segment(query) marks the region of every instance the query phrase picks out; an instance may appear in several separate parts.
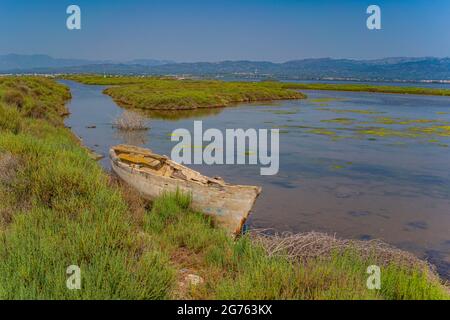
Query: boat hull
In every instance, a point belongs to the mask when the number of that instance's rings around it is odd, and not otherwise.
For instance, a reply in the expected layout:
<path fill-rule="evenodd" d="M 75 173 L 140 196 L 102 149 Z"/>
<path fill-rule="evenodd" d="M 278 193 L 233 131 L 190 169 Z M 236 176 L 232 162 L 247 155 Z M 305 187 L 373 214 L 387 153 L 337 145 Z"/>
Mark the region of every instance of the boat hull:
<path fill-rule="evenodd" d="M 165 192 L 175 192 L 178 190 L 192 195 L 192 208 L 205 214 L 213 217 L 218 224 L 233 234 L 239 234 L 257 198 L 261 191 L 261 188 L 256 186 L 246 186 L 225 184 L 219 185 L 204 185 L 190 181 L 181 180 L 163 176 L 156 175 L 139 169 L 122 162 L 116 157 L 114 150 L 111 150 L 110 154 L 112 169 L 119 178 L 138 191 L 142 197 L 151 201 Z"/>

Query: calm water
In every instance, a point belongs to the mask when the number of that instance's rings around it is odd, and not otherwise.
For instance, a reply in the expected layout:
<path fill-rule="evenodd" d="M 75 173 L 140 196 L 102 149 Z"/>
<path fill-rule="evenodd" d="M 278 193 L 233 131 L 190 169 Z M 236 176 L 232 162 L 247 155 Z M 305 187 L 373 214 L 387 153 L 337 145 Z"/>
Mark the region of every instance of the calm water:
<path fill-rule="evenodd" d="M 418 138 L 365 136 L 357 133 L 360 126 L 382 127 L 399 130 L 408 126 L 401 125 L 374 124 L 376 117 L 440 120 L 443 124 L 450 119 L 450 98 L 366 93 L 308 91 L 308 100 L 286 101 L 269 104 L 253 104 L 206 111 L 202 114 L 181 112 L 166 115 L 147 113 L 151 131 L 124 134 L 111 127 L 112 121 L 123 112 L 108 96 L 102 94 L 103 86 L 90 86 L 64 81 L 71 89 L 73 98 L 68 105 L 71 115 L 65 123 L 84 140 L 85 145 L 99 153 L 106 155 L 110 146 L 121 143 L 128 143 L 146 146 L 158 153 L 169 155 L 175 143 L 170 141 L 172 130 L 179 128 L 193 129 L 193 120 L 203 120 L 204 129 L 211 127 L 223 130 L 227 128 L 280 128 L 280 170 L 277 176 L 259 176 L 259 165 L 191 166 L 203 173 L 212 176 L 219 175 L 229 182 L 262 185 L 263 191 L 254 208 L 248 225 L 258 228 L 273 228 L 280 231 L 322 231 L 342 237 L 363 239 L 380 238 L 401 248 L 409 250 L 437 265 L 441 275 L 450 279 L 450 137 L 430 137 Z M 346 123 L 323 122 L 334 118 L 348 118 Z M 336 134 L 332 135 L 321 134 L 324 128 Z M 108 160 L 100 161 L 105 168 L 109 168 Z M 347 110 L 360 110 L 355 113 Z M 93 124 L 96 128 L 88 129 Z"/>

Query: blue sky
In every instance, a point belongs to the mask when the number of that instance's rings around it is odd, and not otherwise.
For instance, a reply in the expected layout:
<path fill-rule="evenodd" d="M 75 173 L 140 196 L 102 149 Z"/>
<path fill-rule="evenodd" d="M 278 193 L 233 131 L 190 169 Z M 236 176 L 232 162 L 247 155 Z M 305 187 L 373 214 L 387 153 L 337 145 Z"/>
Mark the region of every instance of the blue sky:
<path fill-rule="evenodd" d="M 344 0 L 340 1 L 228 0 L 130 0 L 126 1 L 110 0 L 32 0 L 0 0 L 0 54 L 15 53 L 27 54 L 42 53 L 57 57 L 76 58 L 124 60 L 136 58 L 153 58 L 180 61 L 211 61 L 247 59 L 252 60 L 286 61 L 293 59 L 327 57 L 360 59 L 399 56 L 450 56 L 450 0 L 396 0 L 384 1 Z M 371 31 L 366 28 L 366 7 L 371 4 L 380 5 L 382 12 L 382 30 Z M 82 30 L 70 31 L 66 29 L 66 7 L 71 4 L 79 5 L 82 12 Z"/>

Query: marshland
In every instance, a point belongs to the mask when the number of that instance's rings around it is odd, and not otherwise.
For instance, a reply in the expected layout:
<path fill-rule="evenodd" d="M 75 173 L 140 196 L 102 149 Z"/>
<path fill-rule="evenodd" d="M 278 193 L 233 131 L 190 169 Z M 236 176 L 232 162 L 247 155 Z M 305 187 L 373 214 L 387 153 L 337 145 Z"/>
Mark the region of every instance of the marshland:
<path fill-rule="evenodd" d="M 4 77 L 0 78 L 0 253 L 0 298 L 14 298 L 229 299 L 450 299 L 449 290 L 432 266 L 416 257 L 424 258 L 432 251 L 442 275 L 448 262 L 448 189 L 448 97 L 392 95 L 327 91 L 296 91 L 281 83 L 227 83 L 215 81 L 183 81 L 170 79 L 72 76 L 69 81 L 35 77 Z M 251 166 L 195 167 L 206 174 L 220 175 L 231 182 L 263 185 L 263 192 L 248 223 L 251 231 L 233 240 L 209 218 L 191 209 L 189 194 L 164 194 L 152 203 L 142 200 L 139 195 L 109 174 L 108 160 L 93 161 L 87 148 L 105 154 L 111 145 L 125 142 L 149 147 L 160 154 L 169 154 L 171 129 L 192 126 L 192 117 L 200 118 L 210 127 L 276 127 L 282 130 L 280 174 L 268 180 L 259 176 Z M 114 125 L 124 111 L 140 114 L 139 123 L 150 130 L 121 130 Z M 79 265 L 83 272 L 83 290 L 67 290 L 65 269 L 72 264 Z M 378 265 L 383 269 L 381 290 L 369 290 L 366 285 L 368 265 Z M 201 284 L 193 285 L 185 280 L 192 274 L 201 276 Z M 369 239 L 381 239 L 411 252 L 401 251 L 382 242 Z M 173 109 L 188 109 L 174 116 Z M 213 112 L 204 112 L 209 107 L 216 107 Z M 311 230 L 338 235 L 328 236 Z"/>

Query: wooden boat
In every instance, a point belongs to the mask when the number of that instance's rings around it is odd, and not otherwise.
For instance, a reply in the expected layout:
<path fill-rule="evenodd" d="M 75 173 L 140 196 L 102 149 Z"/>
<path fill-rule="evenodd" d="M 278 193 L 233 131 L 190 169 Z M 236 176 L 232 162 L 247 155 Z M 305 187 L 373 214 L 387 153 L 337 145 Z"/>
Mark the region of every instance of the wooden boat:
<path fill-rule="evenodd" d="M 192 194 L 192 208 L 213 217 L 217 223 L 233 234 L 239 234 L 261 190 L 259 186 L 232 185 L 226 183 L 220 178 L 210 178 L 171 160 L 167 157 L 156 154 L 148 149 L 125 145 L 118 145 L 110 149 L 110 157 L 113 171 L 125 182 L 140 192 L 143 197 L 149 200 L 153 200 L 163 192 L 174 192 L 178 190 Z"/>

